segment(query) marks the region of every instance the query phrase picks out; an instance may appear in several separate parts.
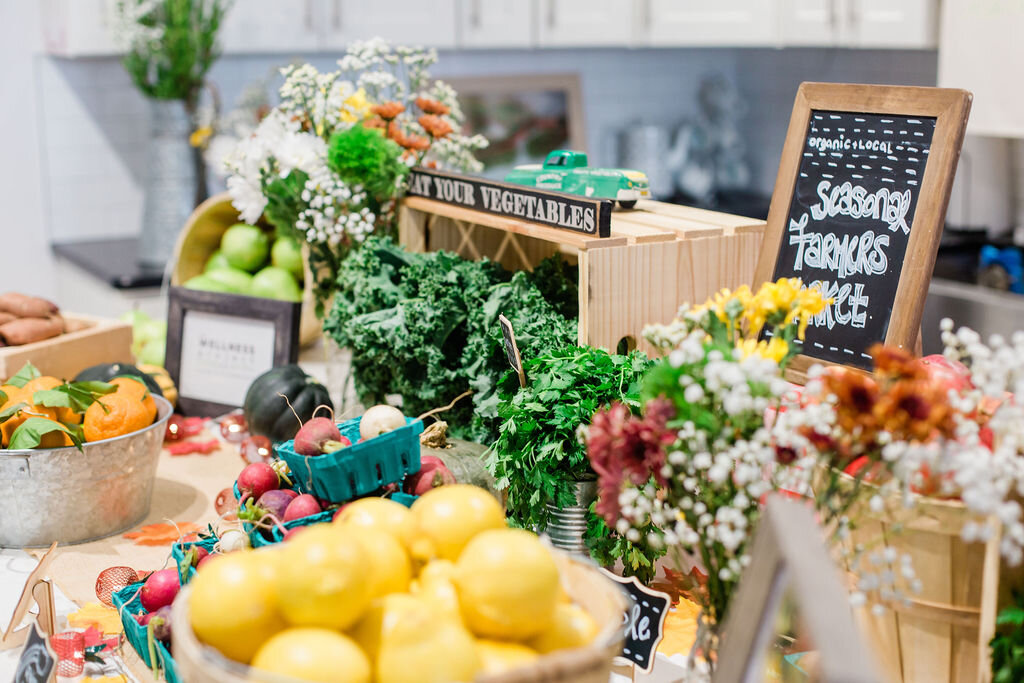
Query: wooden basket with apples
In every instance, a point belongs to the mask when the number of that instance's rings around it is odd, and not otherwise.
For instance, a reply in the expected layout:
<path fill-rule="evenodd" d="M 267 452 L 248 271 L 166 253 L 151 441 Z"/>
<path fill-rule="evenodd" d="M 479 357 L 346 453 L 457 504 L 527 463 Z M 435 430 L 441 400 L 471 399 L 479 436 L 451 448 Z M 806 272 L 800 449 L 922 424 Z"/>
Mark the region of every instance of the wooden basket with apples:
<path fill-rule="evenodd" d="M 244 226 L 227 192 L 209 198 L 195 209 L 180 233 L 173 257 L 171 285 L 230 293 L 301 301 L 300 343 L 307 345 L 320 337 L 320 324 L 315 314 L 309 267 L 305 247 L 287 239 L 275 239 L 273 229 L 266 225 Z"/>

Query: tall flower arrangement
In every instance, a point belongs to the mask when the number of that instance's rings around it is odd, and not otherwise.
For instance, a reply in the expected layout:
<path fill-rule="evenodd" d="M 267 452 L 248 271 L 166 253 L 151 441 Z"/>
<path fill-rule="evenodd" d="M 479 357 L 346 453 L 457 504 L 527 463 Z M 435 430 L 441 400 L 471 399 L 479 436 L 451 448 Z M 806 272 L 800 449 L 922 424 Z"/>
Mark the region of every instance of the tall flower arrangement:
<path fill-rule="evenodd" d="M 307 243 L 319 312 L 333 292 L 341 259 L 370 234 L 393 234 L 396 222 L 396 200 L 404 193 L 407 168 L 418 163 L 464 171 L 480 170 L 473 153 L 487 144 L 483 137 L 461 135 L 462 117 L 454 91 L 444 83 L 430 80 L 429 67 L 437 61 L 435 51 L 402 47 L 392 48 L 379 39 L 353 44 L 333 72 L 322 73 L 308 63 L 284 68 L 279 104 L 270 111 L 251 136 L 240 143 L 226 161 L 229 172 L 227 187 L 242 218 L 253 223 L 263 215 L 283 234 L 290 234 Z"/>

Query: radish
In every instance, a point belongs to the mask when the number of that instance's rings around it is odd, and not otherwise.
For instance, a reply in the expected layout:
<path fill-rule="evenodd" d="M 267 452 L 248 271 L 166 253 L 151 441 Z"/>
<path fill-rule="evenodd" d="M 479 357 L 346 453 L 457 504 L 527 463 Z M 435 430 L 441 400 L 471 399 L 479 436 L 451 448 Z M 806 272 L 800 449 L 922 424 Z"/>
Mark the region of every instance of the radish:
<path fill-rule="evenodd" d="M 143 614 L 137 614 L 135 617 L 137 622 L 142 626 L 147 626 L 149 622 L 156 612 L 152 613 L 147 612 Z"/>
<path fill-rule="evenodd" d="M 406 419 L 402 412 L 395 407 L 385 404 L 380 404 L 372 407 L 365 412 L 360 421 L 360 435 L 362 440 L 367 440 L 388 432 L 398 429 L 406 425 Z"/>
<path fill-rule="evenodd" d="M 297 495 L 294 491 L 288 490 L 276 489 L 265 492 L 257 501 L 257 506 L 265 511 L 272 516 L 278 519 L 282 519 L 287 508 Z"/>
<path fill-rule="evenodd" d="M 284 533 L 282 537 L 282 541 L 288 541 L 295 537 L 295 536 L 311 527 L 307 525 L 305 526 L 297 526 L 290 529 Z"/>
<path fill-rule="evenodd" d="M 202 566 L 210 562 L 215 558 L 220 557 L 220 554 L 214 553 L 208 553 L 207 555 L 198 560 L 195 566 L 197 571 L 202 568 Z"/>
<path fill-rule="evenodd" d="M 280 485 L 279 475 L 269 464 L 258 462 L 246 466 L 239 475 L 237 482 L 238 489 L 243 502 L 250 497 L 258 500 L 267 491 L 278 489 Z"/>
<path fill-rule="evenodd" d="M 326 417 L 314 417 L 302 425 L 294 439 L 294 449 L 296 453 L 308 456 L 315 456 L 336 451 L 351 445 L 350 441 L 341 435 L 337 425 L 330 419 Z"/>
<path fill-rule="evenodd" d="M 316 514 L 322 511 L 321 507 L 314 497 L 309 494 L 303 494 L 298 496 L 288 504 L 283 516 L 283 521 L 286 522 Z"/>
<path fill-rule="evenodd" d="M 154 572 L 147 578 L 141 591 L 140 598 L 143 607 L 149 612 L 153 612 L 172 603 L 180 588 L 179 576 L 177 568 L 169 568 Z"/>
<path fill-rule="evenodd" d="M 250 542 L 248 536 L 238 529 L 228 529 L 221 534 L 218 544 L 220 552 L 225 553 L 244 550 L 250 547 Z"/>
<path fill-rule="evenodd" d="M 443 486 L 457 483 L 455 477 L 446 466 L 442 464 L 424 468 L 407 478 L 405 482 L 404 489 L 407 494 L 419 496 L 425 494 L 429 490 Z"/>
<path fill-rule="evenodd" d="M 153 625 L 153 635 L 155 639 L 167 644 L 171 642 L 171 606 L 167 605 L 152 613 L 150 621 Z"/>
<path fill-rule="evenodd" d="M 197 567 L 202 561 L 205 558 L 210 554 L 206 549 L 198 545 L 193 545 L 186 554 L 186 557 L 190 558 L 191 567 Z"/>

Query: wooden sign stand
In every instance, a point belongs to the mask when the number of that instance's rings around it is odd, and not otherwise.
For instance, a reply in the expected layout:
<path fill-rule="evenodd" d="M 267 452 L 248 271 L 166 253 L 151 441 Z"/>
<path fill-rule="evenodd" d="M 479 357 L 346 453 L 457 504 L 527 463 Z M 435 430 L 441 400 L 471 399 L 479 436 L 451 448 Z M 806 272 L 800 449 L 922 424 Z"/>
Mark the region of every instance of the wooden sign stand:
<path fill-rule="evenodd" d="M 848 308 L 830 310 L 827 332 L 811 326 L 802 353 L 793 359 L 786 379 L 802 382 L 813 363 L 836 364 L 867 370 L 872 366 L 866 351 L 875 341 L 910 350 L 918 343 L 922 314 L 971 103 L 970 92 L 954 89 L 819 83 L 802 83 L 796 95 L 754 279 L 754 286 L 783 277 L 801 277 L 805 282 L 830 281 Z"/>
<path fill-rule="evenodd" d="M 27 578 L 23 589 L 13 612 L 10 622 L 0 638 L 0 651 L 17 648 L 23 645 L 27 640 L 33 625 L 14 630 L 23 619 L 33 601 L 37 604 L 39 611 L 36 621 L 40 629 L 47 638 L 55 633 L 56 624 L 55 607 L 52 583 L 44 577 L 54 556 L 53 552 L 57 545 L 55 541 L 42 557 Z"/>

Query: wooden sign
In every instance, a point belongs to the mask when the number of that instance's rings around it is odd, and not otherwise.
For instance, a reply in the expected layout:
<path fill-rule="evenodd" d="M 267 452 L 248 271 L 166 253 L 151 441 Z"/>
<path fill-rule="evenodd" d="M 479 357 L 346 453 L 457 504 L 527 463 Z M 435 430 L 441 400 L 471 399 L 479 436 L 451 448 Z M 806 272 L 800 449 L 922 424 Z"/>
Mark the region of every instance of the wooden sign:
<path fill-rule="evenodd" d="M 818 287 L 832 303 L 810 322 L 800 355 L 790 364 L 797 379 L 813 361 L 871 369 L 872 363 L 867 351 L 876 341 L 913 350 L 919 333 L 924 302 L 932 272 L 972 96 L 963 90 L 933 88 L 803 83 L 797 93 L 770 208 L 765 238 L 755 274 L 754 286 L 783 277 L 800 277 L 806 286 Z"/>
<path fill-rule="evenodd" d="M 514 332 L 511 322 L 502 314 L 499 314 L 499 323 L 501 327 L 503 335 L 505 352 L 511 366 L 517 373 L 519 377 L 521 387 L 526 387 L 526 379 L 519 350 L 516 343 Z"/>
<path fill-rule="evenodd" d="M 297 361 L 301 304 L 271 299 L 195 290 L 173 286 L 169 289 L 166 367 L 179 392 L 178 409 L 186 415 L 218 416 L 240 406 L 252 381 L 268 369 Z"/>
<path fill-rule="evenodd" d="M 792 614 L 803 634 L 812 638 L 816 671 L 805 679 L 835 683 L 879 683 L 873 661 L 863 644 L 850 610 L 848 593 L 841 582 L 839 571 L 826 550 L 823 533 L 814 518 L 812 510 L 804 504 L 776 495 L 769 496 L 752 543 L 751 560 L 731 601 L 722 630 L 723 635 L 712 683 L 741 681 L 768 680 L 768 654 L 780 656 L 772 642 L 779 636 L 780 614 Z M 789 597 L 793 604 L 783 603 Z"/>
<path fill-rule="evenodd" d="M 605 238 L 610 236 L 610 224 L 613 202 L 607 199 L 593 198 L 533 188 L 527 186 L 493 181 L 477 177 L 448 173 L 416 167 L 411 170 L 408 177 L 408 195 L 441 201 L 471 209 Z"/>
<path fill-rule="evenodd" d="M 36 566 L 28 576 L 12 613 L 11 620 L 0 636 L 0 651 L 14 648 L 27 641 L 32 626 L 14 630 L 22 622 L 33 600 L 39 609 L 36 620 L 47 636 L 53 635 L 56 625 L 55 611 L 52 584 L 43 578 L 55 556 L 54 551 L 58 542 L 54 542 L 38 561 Z"/>
<path fill-rule="evenodd" d="M 664 622 L 671 605 L 670 595 L 646 587 L 634 577 L 624 578 L 602 569 L 607 576 L 624 587 L 629 597 L 629 603 L 623 617 L 623 625 L 625 632 L 625 640 L 620 660 L 648 673 L 653 669 L 657 647 L 664 635 Z"/>
<path fill-rule="evenodd" d="M 47 683 L 54 679 L 54 671 L 57 659 L 50 647 L 45 636 L 41 634 L 37 625 L 33 624 L 30 629 L 25 645 L 20 656 L 12 683 Z"/>

